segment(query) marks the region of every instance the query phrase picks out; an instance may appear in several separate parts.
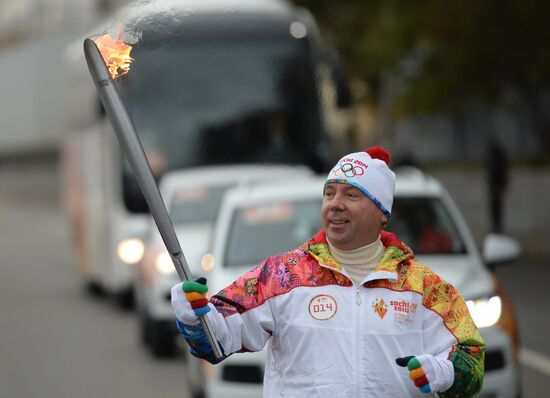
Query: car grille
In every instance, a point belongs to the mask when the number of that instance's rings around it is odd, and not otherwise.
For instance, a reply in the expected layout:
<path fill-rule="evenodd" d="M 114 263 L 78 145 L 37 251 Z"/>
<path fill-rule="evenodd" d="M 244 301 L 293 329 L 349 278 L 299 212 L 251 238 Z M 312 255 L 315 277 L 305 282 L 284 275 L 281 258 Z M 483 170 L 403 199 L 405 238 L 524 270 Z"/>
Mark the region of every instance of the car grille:
<path fill-rule="evenodd" d="M 222 375 L 222 379 L 229 382 L 235 382 L 257 384 L 261 384 L 263 381 L 263 370 L 260 366 L 254 365 L 228 365 L 223 366 Z"/>

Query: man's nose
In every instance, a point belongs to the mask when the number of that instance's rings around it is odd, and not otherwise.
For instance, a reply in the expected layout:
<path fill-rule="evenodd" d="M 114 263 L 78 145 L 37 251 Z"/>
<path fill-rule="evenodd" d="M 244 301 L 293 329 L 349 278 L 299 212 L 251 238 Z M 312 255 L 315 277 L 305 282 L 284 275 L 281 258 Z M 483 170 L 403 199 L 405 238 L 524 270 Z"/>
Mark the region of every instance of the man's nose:
<path fill-rule="evenodd" d="M 333 210 L 343 210 L 345 206 L 344 203 L 342 195 L 338 194 L 336 194 L 330 203 L 330 209 Z"/>

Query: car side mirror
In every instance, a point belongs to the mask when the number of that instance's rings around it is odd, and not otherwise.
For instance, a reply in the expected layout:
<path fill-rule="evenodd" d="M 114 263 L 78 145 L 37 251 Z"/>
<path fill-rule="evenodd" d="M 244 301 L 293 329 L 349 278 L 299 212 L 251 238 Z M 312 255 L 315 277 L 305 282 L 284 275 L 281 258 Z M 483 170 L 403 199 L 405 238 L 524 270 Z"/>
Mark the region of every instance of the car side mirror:
<path fill-rule="evenodd" d="M 485 262 L 490 268 L 500 264 L 514 261 L 520 258 L 522 250 L 520 244 L 514 239 L 508 236 L 499 234 L 489 234 L 485 239 L 483 245 L 483 257 Z"/>

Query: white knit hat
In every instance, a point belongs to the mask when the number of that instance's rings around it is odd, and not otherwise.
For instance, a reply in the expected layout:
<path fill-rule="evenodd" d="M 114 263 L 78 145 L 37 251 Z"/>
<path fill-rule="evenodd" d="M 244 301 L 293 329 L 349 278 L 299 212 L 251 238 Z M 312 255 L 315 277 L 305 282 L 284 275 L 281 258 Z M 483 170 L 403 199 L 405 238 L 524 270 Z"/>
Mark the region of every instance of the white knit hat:
<path fill-rule="evenodd" d="M 340 159 L 328 174 L 325 184 L 334 183 L 345 183 L 353 186 L 360 190 L 376 204 L 383 212 L 386 216 L 391 216 L 392 205 L 395 187 L 395 174 L 389 167 L 390 157 L 389 153 L 383 148 L 377 146 L 368 148 L 364 151 L 349 154 Z"/>

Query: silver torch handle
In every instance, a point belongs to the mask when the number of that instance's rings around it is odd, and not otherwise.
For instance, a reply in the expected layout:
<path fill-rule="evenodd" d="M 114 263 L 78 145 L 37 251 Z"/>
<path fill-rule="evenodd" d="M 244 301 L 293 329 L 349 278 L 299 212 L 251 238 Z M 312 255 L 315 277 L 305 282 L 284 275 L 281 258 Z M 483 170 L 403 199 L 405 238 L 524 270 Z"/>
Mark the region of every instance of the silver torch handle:
<path fill-rule="evenodd" d="M 84 42 L 84 50 L 87 63 L 101 101 L 110 120 L 119 142 L 135 176 L 171 258 L 180 280 L 194 280 L 176 235 L 172 223 L 165 206 L 136 130 L 124 104 L 121 99 L 99 50 L 92 39 L 88 38 Z M 209 320 L 204 315 L 199 318 L 201 325 L 205 331 L 216 358 L 222 358 L 221 350 L 214 336 Z"/>

